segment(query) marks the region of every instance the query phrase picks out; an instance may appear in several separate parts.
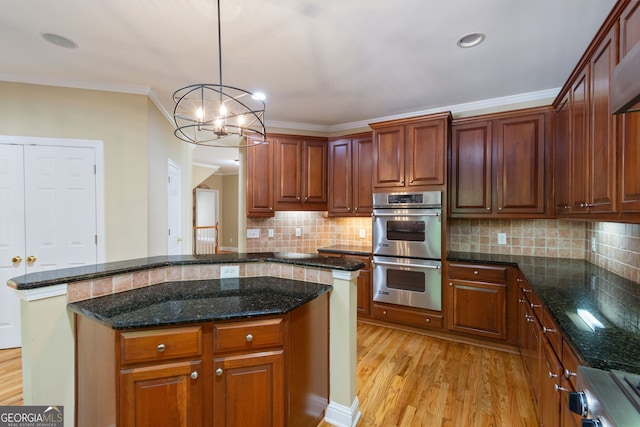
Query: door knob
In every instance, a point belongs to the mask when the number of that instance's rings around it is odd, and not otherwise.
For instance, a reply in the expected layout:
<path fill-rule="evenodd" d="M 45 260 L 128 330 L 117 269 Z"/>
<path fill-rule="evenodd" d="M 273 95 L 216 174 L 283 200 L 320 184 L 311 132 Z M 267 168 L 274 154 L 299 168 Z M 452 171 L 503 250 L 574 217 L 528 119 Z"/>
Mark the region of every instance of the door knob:
<path fill-rule="evenodd" d="M 15 263 L 19 263 L 22 262 L 22 257 L 20 256 L 14 256 L 11 261 L 15 264 Z"/>
<path fill-rule="evenodd" d="M 27 263 L 33 263 L 37 260 L 36 256 L 31 255 L 27 257 Z"/>

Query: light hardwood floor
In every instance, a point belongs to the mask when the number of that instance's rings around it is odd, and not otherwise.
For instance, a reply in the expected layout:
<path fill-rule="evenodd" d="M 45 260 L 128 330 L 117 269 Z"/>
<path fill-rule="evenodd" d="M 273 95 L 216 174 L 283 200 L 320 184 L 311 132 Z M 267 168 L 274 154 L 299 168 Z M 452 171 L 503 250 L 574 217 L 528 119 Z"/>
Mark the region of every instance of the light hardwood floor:
<path fill-rule="evenodd" d="M 357 361 L 357 391 L 362 415 L 359 427 L 429 427 L 433 426 L 452 427 L 487 427 L 491 426 L 518 427 L 528 427 L 539 426 L 520 355 L 441 339 L 375 325 L 358 323 Z M 0 350 L 0 405 L 21 405 L 22 399 L 20 349 Z M 327 423 L 321 422 L 318 427 L 330 427 Z"/>

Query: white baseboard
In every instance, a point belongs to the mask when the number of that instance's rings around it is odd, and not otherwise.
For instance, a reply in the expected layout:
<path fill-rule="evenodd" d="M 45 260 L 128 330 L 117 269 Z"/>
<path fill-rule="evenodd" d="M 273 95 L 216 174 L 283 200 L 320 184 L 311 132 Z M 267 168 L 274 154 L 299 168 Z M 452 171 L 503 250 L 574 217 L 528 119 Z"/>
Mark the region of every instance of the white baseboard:
<path fill-rule="evenodd" d="M 359 401 L 357 396 L 356 396 L 350 408 L 332 401 L 330 402 L 325 413 L 325 421 L 337 427 L 355 427 L 360 419 L 361 415 L 359 408 Z"/>

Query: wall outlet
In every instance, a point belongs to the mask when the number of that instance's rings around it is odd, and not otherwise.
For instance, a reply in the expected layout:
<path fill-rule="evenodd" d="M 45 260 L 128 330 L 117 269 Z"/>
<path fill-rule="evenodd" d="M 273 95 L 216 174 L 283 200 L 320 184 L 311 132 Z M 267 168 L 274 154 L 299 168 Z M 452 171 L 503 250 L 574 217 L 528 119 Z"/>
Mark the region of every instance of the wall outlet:
<path fill-rule="evenodd" d="M 246 232 L 246 237 L 249 238 L 259 238 L 260 236 L 260 230 L 258 229 L 247 229 Z"/>
<path fill-rule="evenodd" d="M 268 229 L 268 236 L 269 238 L 273 238 L 274 236 L 274 230 L 272 229 Z"/>
<path fill-rule="evenodd" d="M 239 266 L 235 265 L 222 265 L 220 268 L 220 277 L 221 279 L 226 278 L 238 278 L 239 276 Z"/>
<path fill-rule="evenodd" d="M 362 228 L 359 231 L 359 237 L 360 239 L 364 239 L 366 235 L 366 230 Z"/>
<path fill-rule="evenodd" d="M 295 236 L 297 237 L 301 237 L 301 228 L 295 228 Z"/>
<path fill-rule="evenodd" d="M 596 252 L 597 247 L 596 244 L 596 239 L 597 238 L 593 237 L 591 239 L 591 250 L 592 252 Z"/>
<path fill-rule="evenodd" d="M 498 243 L 499 245 L 503 245 L 507 244 L 507 240 L 506 233 L 498 233 L 497 235 L 498 239 Z"/>

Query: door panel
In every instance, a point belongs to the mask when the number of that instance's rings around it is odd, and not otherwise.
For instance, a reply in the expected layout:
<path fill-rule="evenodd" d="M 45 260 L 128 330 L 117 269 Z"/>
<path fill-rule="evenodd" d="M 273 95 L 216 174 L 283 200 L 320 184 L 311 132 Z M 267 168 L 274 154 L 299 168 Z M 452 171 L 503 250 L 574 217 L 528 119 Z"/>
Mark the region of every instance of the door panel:
<path fill-rule="evenodd" d="M 0 206 L 4 207 L 0 211 L 0 348 L 9 348 L 21 346 L 19 299 L 15 291 L 5 285 L 10 278 L 26 274 L 25 250 L 24 195 L 23 147 L 19 145 L 8 145 L 0 144 Z M 13 257 L 19 257 L 23 260 L 19 262 L 12 262 Z"/>

